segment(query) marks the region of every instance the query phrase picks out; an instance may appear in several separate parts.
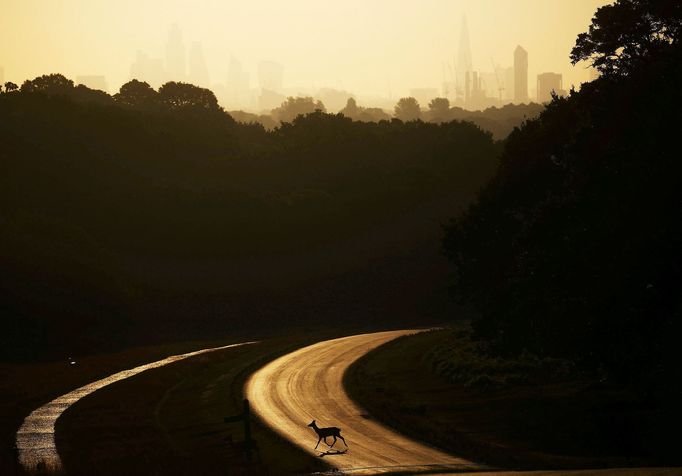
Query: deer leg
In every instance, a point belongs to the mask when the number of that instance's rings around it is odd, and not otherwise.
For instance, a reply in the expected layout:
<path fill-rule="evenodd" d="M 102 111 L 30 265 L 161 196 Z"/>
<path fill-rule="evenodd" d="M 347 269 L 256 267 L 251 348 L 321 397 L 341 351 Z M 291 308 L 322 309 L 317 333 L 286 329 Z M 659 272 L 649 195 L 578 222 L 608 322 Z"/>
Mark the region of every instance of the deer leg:
<path fill-rule="evenodd" d="M 334 446 L 334 445 L 337 441 L 337 436 L 333 435 L 333 441 L 331 445 L 330 444 L 330 448 Z"/>
<path fill-rule="evenodd" d="M 319 437 L 318 440 L 317 445 L 316 444 L 315 449 L 317 449 L 317 447 L 318 447 L 320 442 L 322 439 L 322 437 Z"/>
<path fill-rule="evenodd" d="M 338 437 L 339 435 L 339 437 L 343 442 L 346 447 L 348 447 L 348 446 L 344 438 L 339 434 Z"/>

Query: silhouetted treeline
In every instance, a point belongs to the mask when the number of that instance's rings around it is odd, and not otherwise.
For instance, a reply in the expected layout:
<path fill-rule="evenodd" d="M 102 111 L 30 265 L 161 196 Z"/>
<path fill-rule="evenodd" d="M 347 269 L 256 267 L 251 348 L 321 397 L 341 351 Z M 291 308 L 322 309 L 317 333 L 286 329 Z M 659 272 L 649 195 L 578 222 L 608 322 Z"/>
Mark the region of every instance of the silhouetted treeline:
<path fill-rule="evenodd" d="M 269 132 L 257 124 L 239 124 L 219 107 L 211 91 L 182 83 L 168 83 L 156 91 L 143 82 L 130 81 L 114 96 L 75 85 L 61 75 L 47 75 L 25 83 L 19 90 L 0 94 L 0 165 L 0 233 L 2 332 L 0 347 L 5 358 L 29 358 L 120 345 L 133 335 L 182 337 L 230 332 L 236 328 L 286 326 L 288 318 L 276 309 L 254 312 L 252 307 L 269 305 L 263 297 L 264 287 L 333 272 L 325 254 L 305 258 L 323 246 L 346 241 L 409 215 L 417 217 L 432 204 L 448 199 L 464 204 L 493 172 L 498 147 L 489 134 L 470 123 L 455 122 L 440 124 L 391 122 L 365 123 L 320 112 L 300 116 Z M 344 284 L 344 291 L 326 290 L 327 295 L 352 300 L 355 284 Z M 411 231 L 402 229 L 384 240 L 399 241 Z M 299 312 L 324 317 L 325 309 L 304 309 Z M 365 259 L 367 269 L 380 267 L 366 260 L 384 258 L 379 254 Z M 285 262 L 295 270 L 281 277 Z M 356 284 L 367 289 L 382 283 Z"/>
<path fill-rule="evenodd" d="M 682 122 L 682 64 L 678 37 L 681 30 L 679 2 L 622 1 L 599 10 L 589 38 L 580 36 L 573 60 L 611 54 L 619 45 L 610 39 L 611 29 L 622 30 L 621 16 L 631 32 L 653 32 L 655 48 L 649 49 L 649 37 L 640 37 L 638 50 L 625 69 L 621 56 L 611 56 L 611 62 L 602 63 L 604 76 L 565 98 L 555 98 L 541 115 L 509 135 L 496 176 L 467 213 L 447 226 L 445 249 L 455 267 L 454 286 L 457 296 L 475 306 L 480 316 L 472 323 L 477 334 L 499 352 L 519 353 L 526 350 L 537 354 L 570 358 L 609 381 L 631 384 L 669 410 L 680 403 L 679 345 L 681 337 L 682 283 L 682 168 L 679 133 Z M 667 8 L 666 21 L 649 10 Z M 634 42 L 633 37 L 615 34 L 619 38 Z"/>
<path fill-rule="evenodd" d="M 458 107 L 451 107 L 448 98 L 434 98 L 425 110 L 413 97 L 399 99 L 392 115 L 380 108 L 359 106 L 354 98 L 349 98 L 345 107 L 339 111 L 343 115 L 356 121 L 371 122 L 389 121 L 394 117 L 405 122 L 419 120 L 436 123 L 449 122 L 454 120 L 471 122 L 493 134 L 493 138 L 501 140 L 507 137 L 515 127 L 519 127 L 525 121 L 536 117 L 544 109 L 543 105 L 535 103 L 521 104 L 508 104 L 501 107 L 491 107 L 481 111 L 471 111 Z M 311 98 L 290 97 L 280 107 L 275 109 L 269 114 L 255 114 L 242 111 L 229 111 L 236 121 L 246 123 L 259 123 L 267 129 L 273 129 L 282 122 L 289 122 L 298 115 L 311 113 L 317 110 L 325 111 L 324 104 Z"/>

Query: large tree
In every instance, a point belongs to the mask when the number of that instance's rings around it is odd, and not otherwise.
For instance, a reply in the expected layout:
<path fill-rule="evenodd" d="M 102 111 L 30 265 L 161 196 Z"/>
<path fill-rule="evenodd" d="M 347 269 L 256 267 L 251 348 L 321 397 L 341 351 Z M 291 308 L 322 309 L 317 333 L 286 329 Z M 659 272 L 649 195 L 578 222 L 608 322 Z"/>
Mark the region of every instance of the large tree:
<path fill-rule="evenodd" d="M 120 91 L 114 97 L 117 103 L 130 108 L 146 110 L 153 109 L 159 105 L 159 94 L 147 83 L 133 79 L 121 86 Z"/>
<path fill-rule="evenodd" d="M 39 92 L 51 95 L 72 95 L 74 88 L 74 82 L 60 74 L 41 75 L 32 80 L 27 80 L 22 84 L 21 89 L 22 92 Z"/>
<path fill-rule="evenodd" d="M 417 120 L 421 118 L 421 111 L 420 106 L 417 100 L 413 97 L 406 97 L 400 99 L 396 105 L 394 109 L 395 117 L 403 121 L 410 121 Z"/>
<path fill-rule="evenodd" d="M 431 114 L 431 119 L 437 119 L 442 121 L 446 120 L 450 107 L 449 99 L 440 97 L 438 98 L 434 98 L 428 103 L 429 110 Z"/>
<path fill-rule="evenodd" d="M 213 92 L 208 89 L 202 88 L 191 84 L 179 82 L 168 82 L 160 87 L 158 92 L 159 98 L 164 105 L 170 109 L 200 108 L 212 111 L 217 111 L 221 109 Z"/>
<path fill-rule="evenodd" d="M 272 114 L 275 119 L 281 122 L 292 122 L 297 116 L 310 114 L 316 111 L 326 112 L 326 108 L 322 102 L 318 100 L 316 101 L 311 97 L 288 97 L 286 101 L 281 104 L 281 106 L 272 110 Z"/>
<path fill-rule="evenodd" d="M 671 45 L 679 45 L 682 28 L 682 3 L 678 0 L 617 0 L 615 3 L 601 7 L 596 11 L 588 31 L 579 35 L 570 56 L 573 64 L 582 61 L 588 61 L 603 74 L 612 75 L 626 75 L 644 61 L 655 59 L 662 53 L 669 50 Z"/>

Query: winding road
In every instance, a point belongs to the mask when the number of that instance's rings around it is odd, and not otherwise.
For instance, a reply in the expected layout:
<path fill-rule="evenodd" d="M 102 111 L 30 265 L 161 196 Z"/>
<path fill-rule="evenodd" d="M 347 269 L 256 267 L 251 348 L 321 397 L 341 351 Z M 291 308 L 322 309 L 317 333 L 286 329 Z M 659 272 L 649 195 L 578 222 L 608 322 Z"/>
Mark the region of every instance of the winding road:
<path fill-rule="evenodd" d="M 352 401 L 344 391 L 342 382 L 344 372 L 352 363 L 370 350 L 398 337 L 419 332 L 414 330 L 401 330 L 358 335 L 321 342 L 298 350 L 275 360 L 254 373 L 247 382 L 245 391 L 254 412 L 275 431 L 309 453 L 318 456 L 324 453 L 313 449 L 318 438 L 312 429 L 307 426 L 314 418 L 320 426 L 338 426 L 349 445 L 348 451 L 343 454 L 328 456 L 330 464 L 343 472 L 368 473 L 407 471 L 452 471 L 481 470 L 481 466 L 410 439 L 379 423 L 368 418 L 364 410 Z M 339 440 L 334 449 L 345 450 L 343 443 Z M 327 446 L 320 442 L 320 450 L 325 451 Z"/>

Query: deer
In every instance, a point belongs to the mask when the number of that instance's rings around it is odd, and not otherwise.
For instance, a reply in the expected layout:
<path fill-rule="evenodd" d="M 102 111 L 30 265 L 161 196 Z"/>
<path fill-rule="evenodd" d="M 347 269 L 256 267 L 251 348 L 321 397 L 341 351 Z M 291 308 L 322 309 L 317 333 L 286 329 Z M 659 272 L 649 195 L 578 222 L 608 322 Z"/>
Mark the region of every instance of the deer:
<path fill-rule="evenodd" d="M 317 449 L 321 440 L 323 440 L 331 449 L 337 441 L 337 437 L 341 439 L 346 447 L 348 446 L 344 438 L 340 434 L 340 429 L 336 427 L 332 427 L 322 428 L 318 427 L 315 420 L 314 420 L 309 424 L 307 426 L 312 428 L 317 433 L 318 437 L 318 442 L 314 449 Z M 327 442 L 326 437 L 333 437 L 333 441 L 331 445 Z"/>

